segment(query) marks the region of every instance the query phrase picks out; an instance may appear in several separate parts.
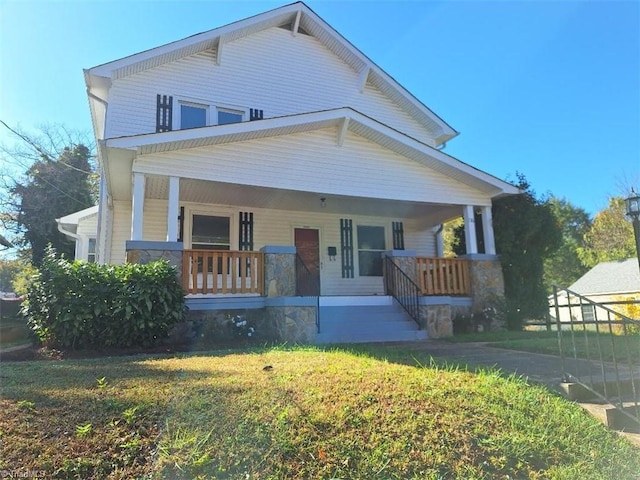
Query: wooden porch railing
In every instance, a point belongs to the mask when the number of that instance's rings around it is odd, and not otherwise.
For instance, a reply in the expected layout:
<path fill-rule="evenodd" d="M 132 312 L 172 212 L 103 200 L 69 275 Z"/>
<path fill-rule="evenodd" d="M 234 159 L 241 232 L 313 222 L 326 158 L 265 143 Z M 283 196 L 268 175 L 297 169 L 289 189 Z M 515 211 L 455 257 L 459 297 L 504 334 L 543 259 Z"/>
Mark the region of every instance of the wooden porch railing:
<path fill-rule="evenodd" d="M 416 261 L 421 291 L 423 295 L 441 295 L 464 296 L 470 295 L 469 265 L 467 260 L 454 258 L 445 258 L 417 257 Z"/>
<path fill-rule="evenodd" d="M 264 257 L 262 252 L 244 251 L 184 250 L 182 274 L 183 287 L 188 294 L 263 294 L 263 279 Z"/>

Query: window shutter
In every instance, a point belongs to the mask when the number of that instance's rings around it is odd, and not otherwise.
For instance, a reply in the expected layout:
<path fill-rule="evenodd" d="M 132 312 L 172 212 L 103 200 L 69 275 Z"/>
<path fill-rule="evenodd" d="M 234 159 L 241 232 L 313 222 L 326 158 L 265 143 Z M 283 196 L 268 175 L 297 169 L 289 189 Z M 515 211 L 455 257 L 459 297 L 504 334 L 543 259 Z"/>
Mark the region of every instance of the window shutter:
<path fill-rule="evenodd" d="M 239 250 L 252 251 L 253 249 L 253 212 L 240 212 L 239 219 L 240 217 L 239 226 Z"/>
<path fill-rule="evenodd" d="M 178 242 L 183 242 L 184 234 L 184 207 L 180 207 L 180 213 L 178 219 L 179 224 L 178 235 Z"/>
<path fill-rule="evenodd" d="M 392 222 L 393 247 L 394 250 L 404 250 L 405 248 L 404 243 L 404 239 L 403 222 Z"/>
<path fill-rule="evenodd" d="M 157 97 L 156 129 L 156 133 L 171 131 L 172 129 L 172 96 L 162 95 L 158 94 Z"/>
<path fill-rule="evenodd" d="M 354 278 L 353 244 L 353 233 L 352 220 L 348 219 L 340 219 L 341 245 L 342 278 Z"/>
<path fill-rule="evenodd" d="M 250 121 L 258 120 L 262 120 L 263 118 L 263 110 L 255 109 L 251 108 L 250 111 Z"/>

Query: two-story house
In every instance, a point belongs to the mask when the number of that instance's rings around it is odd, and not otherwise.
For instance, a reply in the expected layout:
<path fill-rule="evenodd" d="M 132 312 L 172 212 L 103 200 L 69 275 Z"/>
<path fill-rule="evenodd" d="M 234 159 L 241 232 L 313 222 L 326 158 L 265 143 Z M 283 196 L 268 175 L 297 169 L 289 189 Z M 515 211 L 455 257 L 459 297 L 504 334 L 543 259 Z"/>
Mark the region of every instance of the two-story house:
<path fill-rule="evenodd" d="M 513 186 L 446 154 L 441 148 L 458 133 L 305 5 L 300 2 L 85 70 L 85 78 L 98 150 L 101 187 L 97 216 L 96 259 L 102 263 L 142 261 L 159 256 L 170 258 L 180 268 L 191 311 L 260 311 L 282 339 L 292 341 L 387 340 L 448 334 L 455 306 L 468 307 L 491 294 L 500 294 L 501 273 L 495 250 L 491 218 L 492 199 L 519 191 Z M 468 254 L 464 259 L 442 259 L 441 223 L 460 216 L 476 228 L 466 229 Z M 374 317 L 372 310 L 403 316 L 391 329 L 412 331 L 401 334 L 365 335 L 376 329 L 358 326 L 359 338 L 347 335 L 349 320 Z M 476 235 L 482 235 L 485 252 L 478 252 Z"/>

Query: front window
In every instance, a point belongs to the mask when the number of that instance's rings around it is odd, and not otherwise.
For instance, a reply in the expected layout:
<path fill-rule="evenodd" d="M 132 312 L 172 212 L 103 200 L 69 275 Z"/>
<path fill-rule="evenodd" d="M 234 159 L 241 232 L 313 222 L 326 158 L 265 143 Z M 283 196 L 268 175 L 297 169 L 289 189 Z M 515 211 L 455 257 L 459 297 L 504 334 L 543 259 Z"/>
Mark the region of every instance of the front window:
<path fill-rule="evenodd" d="M 207 126 L 207 111 L 208 107 L 205 105 L 186 103 L 180 103 L 180 117 L 181 129 L 186 129 Z"/>
<path fill-rule="evenodd" d="M 192 230 L 192 248 L 203 250 L 230 250 L 230 218 L 217 216 L 203 215 L 193 215 Z"/>
<path fill-rule="evenodd" d="M 382 253 L 385 249 L 385 231 L 383 226 L 357 226 L 358 248 L 359 272 L 359 276 L 382 276 Z"/>

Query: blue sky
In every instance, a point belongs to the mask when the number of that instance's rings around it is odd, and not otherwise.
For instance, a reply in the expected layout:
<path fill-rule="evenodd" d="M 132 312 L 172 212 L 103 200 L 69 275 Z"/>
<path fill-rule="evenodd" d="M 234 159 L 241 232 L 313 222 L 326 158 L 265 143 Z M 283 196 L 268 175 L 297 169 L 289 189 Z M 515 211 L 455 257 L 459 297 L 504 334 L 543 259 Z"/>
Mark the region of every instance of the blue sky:
<path fill-rule="evenodd" d="M 625 193 L 620 187 L 640 186 L 640 1 L 347 1 L 307 0 L 307 5 L 461 134 L 447 145 L 445 152 L 502 179 L 514 179 L 516 171 L 524 173 L 538 194 L 553 193 L 594 214 L 606 206 L 608 197 Z M 256 1 L 36 1 L 0 0 L 0 120 L 31 131 L 44 123 L 60 123 L 74 129 L 90 132 L 91 126 L 82 70 L 281 6 L 290 2 Z M 7 131 L 1 130 L 0 141 L 9 142 Z"/>

